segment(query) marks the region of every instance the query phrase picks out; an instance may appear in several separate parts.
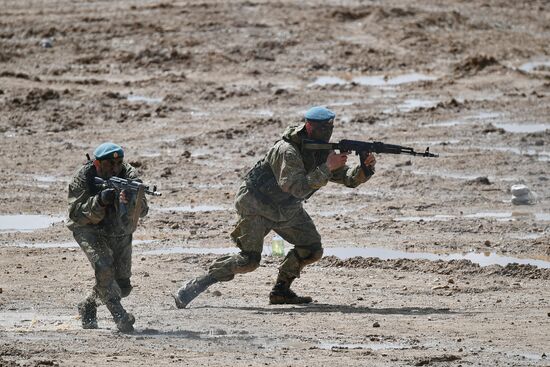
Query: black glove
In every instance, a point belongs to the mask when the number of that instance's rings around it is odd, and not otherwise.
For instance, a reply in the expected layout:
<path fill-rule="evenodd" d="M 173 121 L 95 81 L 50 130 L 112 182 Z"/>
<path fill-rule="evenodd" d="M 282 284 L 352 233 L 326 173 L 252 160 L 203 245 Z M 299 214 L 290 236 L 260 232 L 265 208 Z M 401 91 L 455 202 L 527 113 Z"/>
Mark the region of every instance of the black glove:
<path fill-rule="evenodd" d="M 100 192 L 99 197 L 99 204 L 104 207 L 113 204 L 116 196 L 116 192 L 113 188 L 109 188 Z"/>

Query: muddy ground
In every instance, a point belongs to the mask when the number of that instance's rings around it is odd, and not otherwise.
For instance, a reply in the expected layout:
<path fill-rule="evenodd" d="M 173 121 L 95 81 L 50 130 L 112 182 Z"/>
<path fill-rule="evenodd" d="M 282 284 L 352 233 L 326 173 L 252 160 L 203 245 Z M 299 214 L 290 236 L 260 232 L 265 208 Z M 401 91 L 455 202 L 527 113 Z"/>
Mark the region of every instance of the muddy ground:
<path fill-rule="evenodd" d="M 3 0 L 0 12 L 0 145 L 2 184 L 0 195 L 0 366 L 168 365 L 225 366 L 550 366 L 550 173 L 550 7 L 546 1 L 276 1 L 59 1 Z M 324 246 L 336 253 L 307 268 L 296 284 L 297 292 L 312 295 L 316 302 L 308 306 L 269 306 L 266 298 L 275 279 L 279 259 L 267 255 L 258 271 L 212 287 L 185 310 L 176 310 L 169 295 L 186 279 L 202 273 L 216 255 L 185 253 L 181 249 L 232 248 L 228 235 L 236 218 L 231 202 L 242 177 L 278 138 L 285 126 L 299 122 L 303 112 L 313 105 L 326 105 L 338 113 L 334 139 L 379 140 L 439 153 L 439 158 L 379 155 L 376 176 L 355 190 L 329 184 L 305 204 L 323 236 Z M 118 334 L 105 309 L 100 309 L 100 330 L 81 330 L 75 306 L 93 284 L 92 270 L 64 224 L 68 180 L 89 152 L 106 140 L 123 145 L 128 161 L 140 169 L 144 181 L 157 185 L 163 196 L 151 199 L 151 211 L 135 233 L 133 293 L 123 302 L 137 317 L 135 334 Z M 371 247 L 403 254 L 440 254 L 444 260 L 409 259 L 345 258 L 345 250 Z M 488 265 L 444 258 L 445 254 L 483 258 L 502 257 L 529 264 Z M 510 187 L 522 183 L 534 193 L 530 205 L 513 205 Z M 40 225 L 38 218 L 15 215 L 42 215 L 53 223 Z"/>

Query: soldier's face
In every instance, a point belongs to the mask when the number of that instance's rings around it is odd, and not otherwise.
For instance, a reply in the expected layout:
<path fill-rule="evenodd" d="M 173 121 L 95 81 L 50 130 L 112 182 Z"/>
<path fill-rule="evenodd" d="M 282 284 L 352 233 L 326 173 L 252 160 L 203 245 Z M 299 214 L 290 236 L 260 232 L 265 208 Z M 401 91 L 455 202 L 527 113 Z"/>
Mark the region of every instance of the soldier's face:
<path fill-rule="evenodd" d="M 107 179 L 114 176 L 116 176 L 122 171 L 123 158 L 116 158 L 114 159 L 107 159 L 99 161 L 99 168 L 98 173 L 101 178 Z"/>
<path fill-rule="evenodd" d="M 311 138 L 315 140 L 319 140 L 327 142 L 330 140 L 333 130 L 334 126 L 334 120 L 329 120 L 331 121 L 321 123 L 315 122 L 309 122 L 312 127 L 309 134 Z"/>

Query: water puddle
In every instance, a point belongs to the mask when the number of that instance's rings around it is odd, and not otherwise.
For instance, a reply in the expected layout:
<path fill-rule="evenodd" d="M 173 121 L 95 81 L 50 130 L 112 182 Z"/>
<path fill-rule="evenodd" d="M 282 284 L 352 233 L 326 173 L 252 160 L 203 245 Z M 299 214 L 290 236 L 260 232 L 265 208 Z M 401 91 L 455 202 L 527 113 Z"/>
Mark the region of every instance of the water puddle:
<path fill-rule="evenodd" d="M 26 248 L 41 249 L 64 248 L 79 248 L 78 243 L 74 242 L 62 242 L 40 243 L 20 243 L 10 244 L 9 247 Z M 157 242 L 157 240 L 135 240 L 131 242 L 133 246 L 137 245 L 146 244 Z"/>
<path fill-rule="evenodd" d="M 324 256 L 334 256 L 344 260 L 354 257 L 373 258 L 378 258 L 384 260 L 402 259 L 439 261 L 440 260 L 446 261 L 455 260 L 468 260 L 481 266 L 497 265 L 506 266 L 507 264 L 514 263 L 536 266 L 542 268 L 550 268 L 550 261 L 531 259 L 527 259 L 503 256 L 499 255 L 495 252 L 485 252 L 481 253 L 475 252 L 443 254 L 416 252 L 409 252 L 372 247 L 370 248 L 348 247 L 330 247 L 324 249 Z M 239 249 L 235 247 L 213 248 L 195 248 L 174 247 L 145 251 L 140 255 L 159 255 L 182 254 L 211 254 L 220 255 L 237 253 Z M 271 248 L 265 245 L 261 255 L 267 256 L 271 256 Z M 285 255 L 290 248 L 288 245 L 285 251 Z"/>
<path fill-rule="evenodd" d="M 38 314 L 37 312 L 27 311 L 2 311 L 0 314 L 0 325 L 4 326 L 6 331 L 13 331 L 17 332 L 26 331 L 55 331 L 76 329 L 77 325 L 73 316 L 57 316 L 53 314 Z"/>
<path fill-rule="evenodd" d="M 550 221 L 550 213 L 535 213 L 535 219 L 539 221 Z"/>
<path fill-rule="evenodd" d="M 426 108 L 433 107 L 437 105 L 438 101 L 424 100 L 412 99 L 408 99 L 401 104 L 395 107 L 399 112 L 409 112 L 419 108 Z M 390 113 L 394 111 L 394 108 L 389 108 L 382 111 L 385 113 Z"/>
<path fill-rule="evenodd" d="M 432 81 L 437 79 L 437 77 L 427 75 L 418 73 L 411 73 L 390 77 L 384 75 L 370 76 L 361 76 L 352 78 L 351 83 L 353 83 L 365 86 L 373 86 L 378 87 L 393 86 L 423 81 Z M 317 78 L 314 82 L 308 85 L 309 86 L 345 85 L 350 83 L 348 80 L 334 76 L 322 76 Z"/>
<path fill-rule="evenodd" d="M 357 349 L 368 349 L 376 351 L 382 350 L 403 349 L 408 349 L 412 347 L 397 343 L 378 343 L 356 344 L 351 344 L 343 343 L 345 344 L 328 342 L 323 342 L 316 345 L 316 347 L 320 349 L 331 350 L 348 349 L 346 350 Z"/>
<path fill-rule="evenodd" d="M 445 121 L 427 124 L 423 124 L 422 127 L 451 127 L 461 125 L 463 125 L 467 123 L 465 121 L 455 120 L 448 120 L 450 121 Z"/>
<path fill-rule="evenodd" d="M 161 156 L 161 155 L 160 151 L 156 150 L 147 150 L 147 149 L 143 151 L 139 154 L 142 157 L 152 158 Z"/>
<path fill-rule="evenodd" d="M 463 117 L 463 119 L 459 120 L 453 120 L 438 122 L 427 124 L 421 125 L 424 127 L 449 127 L 468 124 L 472 121 L 485 120 L 491 120 L 500 117 L 501 113 L 494 112 L 488 111 L 483 111 L 476 114 Z"/>
<path fill-rule="evenodd" d="M 484 111 L 477 114 L 465 117 L 465 119 L 470 120 L 482 120 L 493 119 L 497 118 L 501 116 L 501 113 L 496 112 Z"/>
<path fill-rule="evenodd" d="M 353 78 L 352 81 L 356 83 L 361 85 L 372 86 L 392 86 L 397 85 L 417 82 L 422 81 L 432 81 L 437 79 L 436 77 L 430 76 L 424 74 L 416 73 L 409 73 L 390 78 L 386 76 L 364 76 Z"/>
<path fill-rule="evenodd" d="M 344 85 L 348 83 L 347 81 L 338 77 L 326 76 L 321 76 L 323 77 L 319 77 L 312 83 L 308 85 L 311 86 L 318 86 L 337 85 Z"/>
<path fill-rule="evenodd" d="M 456 179 L 463 180 L 473 180 L 479 177 L 486 176 L 483 174 L 467 174 L 448 172 L 443 172 L 431 171 L 427 172 L 415 170 L 413 170 L 412 173 L 418 175 L 436 176 L 437 177 Z"/>
<path fill-rule="evenodd" d="M 34 175 L 32 176 L 35 181 L 47 183 L 51 183 L 59 181 L 61 181 L 62 180 L 54 176 L 50 176 L 46 175 L 42 176 L 38 175 Z"/>
<path fill-rule="evenodd" d="M 535 361 L 540 361 L 548 358 L 545 353 L 541 352 L 542 353 L 528 352 L 508 352 L 507 351 L 506 356 L 512 358 L 516 357 L 523 358 Z"/>
<path fill-rule="evenodd" d="M 230 208 L 222 206 L 216 205 L 183 205 L 185 206 L 163 207 L 159 207 L 153 208 L 162 212 L 200 212 L 221 211 L 230 210 Z"/>
<path fill-rule="evenodd" d="M 550 124 L 542 123 L 494 123 L 495 127 L 504 129 L 505 131 L 515 133 L 532 133 L 544 131 L 550 128 Z"/>
<path fill-rule="evenodd" d="M 143 102 L 153 104 L 160 103 L 163 101 L 163 97 L 159 98 L 149 97 L 138 95 L 128 95 L 126 99 L 130 102 Z"/>
<path fill-rule="evenodd" d="M 521 65 L 518 69 L 528 73 L 535 71 L 537 71 L 537 69 L 550 68 L 550 61 L 531 61 L 533 62 L 528 62 Z"/>
<path fill-rule="evenodd" d="M 448 221 L 451 219 L 456 218 L 455 216 L 447 215 L 436 215 L 434 216 L 410 216 L 396 217 L 392 219 L 395 221 L 412 221 L 416 222 L 421 221 L 427 222 L 440 221 Z"/>
<path fill-rule="evenodd" d="M 48 227 L 55 223 L 63 221 L 64 217 L 53 216 L 43 215 L 0 215 L 0 232 L 7 232 L 20 231 L 24 232 L 31 231 Z"/>
<path fill-rule="evenodd" d="M 541 234 L 537 233 L 515 233 L 517 234 L 512 234 L 511 237 L 517 239 L 526 239 L 524 240 L 533 239 L 537 239 L 541 237 Z"/>
<path fill-rule="evenodd" d="M 350 101 L 339 101 L 337 102 L 333 102 L 328 105 L 328 107 L 345 106 L 350 106 L 354 104 L 356 102 Z M 341 121 L 341 118 L 340 119 Z"/>
<path fill-rule="evenodd" d="M 496 178 L 491 176 L 489 176 L 485 173 L 469 174 L 449 172 L 445 172 L 429 171 L 429 172 L 417 170 L 412 170 L 411 173 L 418 175 L 439 177 L 442 178 L 450 179 L 465 180 L 469 181 L 474 180 L 479 177 L 487 177 L 492 182 L 496 181 L 513 182 L 518 180 L 518 177 L 500 177 Z"/>

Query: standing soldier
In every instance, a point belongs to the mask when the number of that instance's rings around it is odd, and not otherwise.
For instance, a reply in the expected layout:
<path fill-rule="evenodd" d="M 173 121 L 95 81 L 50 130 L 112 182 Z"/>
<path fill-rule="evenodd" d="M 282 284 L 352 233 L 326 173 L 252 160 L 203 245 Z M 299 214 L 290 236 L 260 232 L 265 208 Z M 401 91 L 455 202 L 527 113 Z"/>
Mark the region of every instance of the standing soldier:
<path fill-rule="evenodd" d="M 78 306 L 83 329 L 94 329 L 98 327 L 96 313 L 98 304 L 104 303 L 112 315 L 119 330 L 123 332 L 133 332 L 134 316 L 126 311 L 121 304 L 121 299 L 129 295 L 132 289 L 130 281 L 131 272 L 132 234 L 135 227 L 123 223 L 120 213 L 122 204 L 129 211 L 140 205 L 135 205 L 136 200 L 141 200 L 140 217 L 146 216 L 148 209 L 145 197 L 137 198 L 124 190 L 119 193 L 112 188 L 99 188 L 94 181 L 95 176 L 104 179 L 115 177 L 137 180 L 137 172 L 132 166 L 123 161 L 124 153 L 121 147 L 112 143 L 104 143 L 95 148 L 93 161 L 89 161 L 77 170 L 69 187 L 69 216 L 68 227 L 90 262 L 95 272 L 96 283 L 91 293 Z"/>
<path fill-rule="evenodd" d="M 308 150 L 302 150 L 303 139 L 310 139 L 328 142 L 332 134 L 335 115 L 332 111 L 322 107 L 313 107 L 305 113 L 305 123 L 287 128 L 282 137 L 247 174 L 237 194 L 235 203 L 239 218 L 236 227 L 231 234 L 232 239 L 240 250 L 240 253 L 221 257 L 214 261 L 206 274 L 191 280 L 178 290 L 174 296 L 177 308 L 184 308 L 196 297 L 215 282 L 232 280 L 236 274 L 251 272 L 259 267 L 264 238 L 272 229 L 288 242 L 294 245 L 282 262 L 276 282 L 269 296 L 270 304 L 298 304 L 312 302 L 312 297 L 299 296 L 290 289 L 292 282 L 298 278 L 303 267 L 321 259 L 323 252 L 320 236 L 312 220 L 302 206 L 302 202 L 330 181 L 350 187 L 355 187 L 367 181 L 374 173 L 375 159 L 373 155 L 363 156 L 364 170 L 359 163 L 350 168 L 346 164 L 348 152 L 337 153 L 333 152 Z"/>

